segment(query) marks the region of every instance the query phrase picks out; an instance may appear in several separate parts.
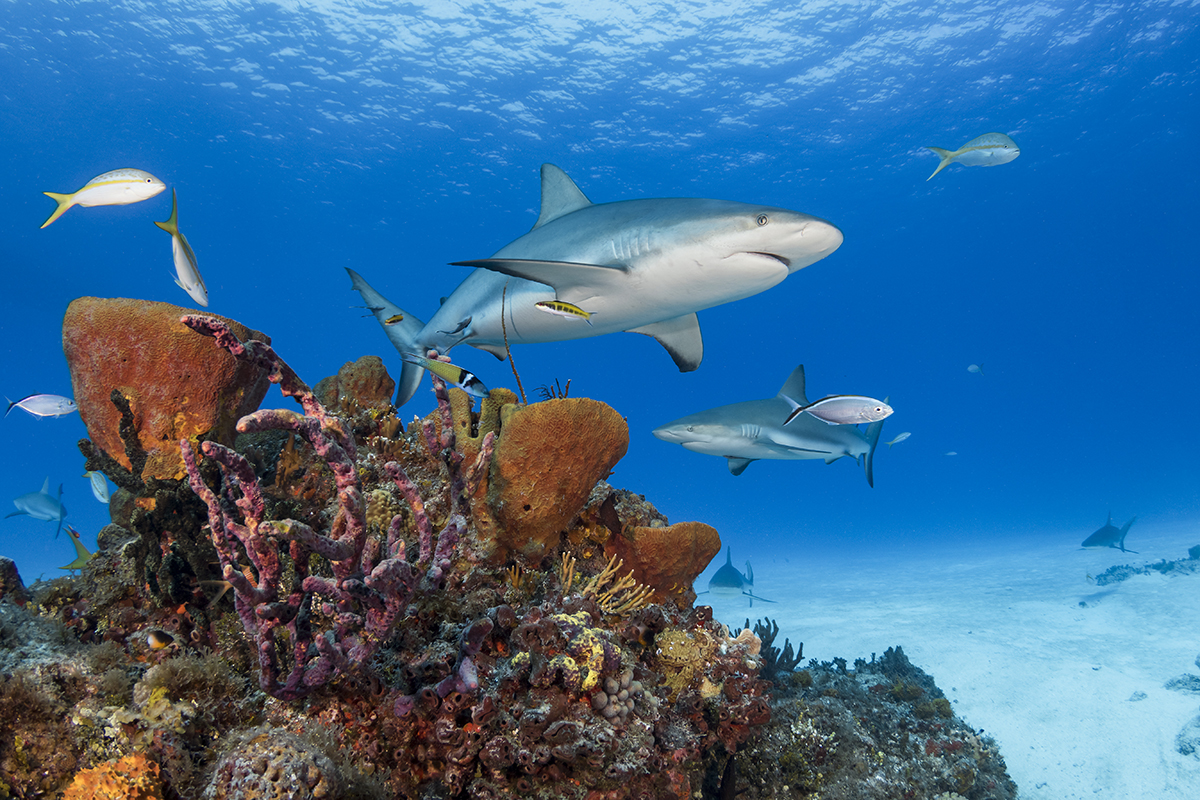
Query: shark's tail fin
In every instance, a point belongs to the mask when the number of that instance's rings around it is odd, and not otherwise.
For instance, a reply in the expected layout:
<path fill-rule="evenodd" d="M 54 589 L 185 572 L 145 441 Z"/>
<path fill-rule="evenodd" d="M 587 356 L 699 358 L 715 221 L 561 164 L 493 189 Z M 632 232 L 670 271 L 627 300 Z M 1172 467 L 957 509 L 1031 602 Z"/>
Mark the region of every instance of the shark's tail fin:
<path fill-rule="evenodd" d="M 1136 516 L 1134 516 L 1120 529 L 1120 537 L 1118 541 L 1119 548 L 1124 552 L 1132 552 L 1136 554 L 1136 551 L 1127 551 L 1124 545 L 1126 537 L 1132 525 L 1136 520 Z"/>
<path fill-rule="evenodd" d="M 866 437 L 868 448 L 863 461 L 866 476 L 869 486 L 873 488 L 873 459 L 885 420 L 878 420 L 869 424 L 866 433 Z"/>
<path fill-rule="evenodd" d="M 346 268 L 352 280 L 352 288 L 360 293 L 367 309 L 371 311 L 380 324 L 391 343 L 402 354 L 417 354 L 424 356 L 427 349 L 418 343 L 418 336 L 425 326 L 424 322 L 405 312 L 378 293 L 354 270 Z M 396 406 L 401 406 L 408 402 L 416 392 L 425 370 L 418 365 L 405 361 L 402 366 L 400 378 L 397 382 Z M 389 322 L 399 316 L 403 317 L 397 322 Z"/>
<path fill-rule="evenodd" d="M 939 156 L 942 160 L 938 167 L 927 179 L 927 181 L 937 174 L 952 163 L 957 155 L 953 152 L 940 148 L 930 146 L 926 148 L 932 151 Z"/>

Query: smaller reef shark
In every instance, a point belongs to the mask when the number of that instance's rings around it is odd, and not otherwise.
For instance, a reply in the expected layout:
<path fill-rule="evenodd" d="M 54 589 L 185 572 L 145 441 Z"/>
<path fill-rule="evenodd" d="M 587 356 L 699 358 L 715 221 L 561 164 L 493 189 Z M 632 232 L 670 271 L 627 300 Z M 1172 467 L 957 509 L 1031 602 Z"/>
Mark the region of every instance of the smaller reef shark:
<path fill-rule="evenodd" d="M 1119 530 L 1112 524 L 1111 513 L 1109 511 L 1108 520 L 1104 526 L 1085 539 L 1080 547 L 1089 549 L 1108 547 L 1131 553 L 1137 554 L 1137 551 L 1127 550 L 1124 545 L 1124 541 L 1131 526 L 1136 520 L 1136 516 L 1132 518 Z"/>
<path fill-rule="evenodd" d="M 685 449 L 726 458 L 732 475 L 740 475 L 752 461 L 763 459 L 801 460 L 822 459 L 828 464 L 845 456 L 862 461 L 869 485 L 873 486 L 873 458 L 884 420 L 873 421 L 863 433 L 855 425 L 830 425 L 808 414 L 801 414 L 784 427 L 787 417 L 797 405 L 806 406 L 804 367 L 800 365 L 793 372 L 775 397 L 726 405 L 691 414 L 655 428 L 652 432 L 657 438 L 682 445 Z"/>
<path fill-rule="evenodd" d="M 747 561 L 746 565 L 747 569 L 745 576 L 731 564 L 731 548 L 727 548 L 727 564 L 718 569 L 709 582 L 709 587 L 707 591 L 698 594 L 710 593 L 715 595 L 728 596 L 746 595 L 750 600 L 750 606 L 753 607 L 753 600 L 757 599 L 764 602 L 777 602 L 753 595 L 753 574 L 751 564 Z"/>
<path fill-rule="evenodd" d="M 40 491 L 28 493 L 17 497 L 12 501 L 18 510 L 9 514 L 5 518 L 21 515 L 28 515 L 38 520 L 51 521 L 58 521 L 58 526 L 55 535 L 56 539 L 62 528 L 63 520 L 67 514 L 65 507 L 61 504 L 62 488 L 60 483 L 57 498 L 49 493 L 49 477 L 47 477 Z"/>

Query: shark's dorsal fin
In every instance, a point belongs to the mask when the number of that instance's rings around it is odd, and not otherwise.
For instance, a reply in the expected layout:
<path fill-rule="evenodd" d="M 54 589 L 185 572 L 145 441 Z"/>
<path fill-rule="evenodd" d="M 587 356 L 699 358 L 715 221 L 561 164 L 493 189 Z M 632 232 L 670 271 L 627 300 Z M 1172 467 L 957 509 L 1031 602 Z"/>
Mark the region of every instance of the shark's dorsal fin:
<path fill-rule="evenodd" d="M 44 494 L 49 495 L 49 490 L 50 486 L 49 481 L 49 476 L 47 476 L 44 481 L 43 485 L 41 489 L 41 493 Z"/>
<path fill-rule="evenodd" d="M 533 229 L 592 204 L 567 174 L 555 165 L 547 163 L 541 166 L 541 208 L 539 217 Z"/>
<path fill-rule="evenodd" d="M 805 375 L 802 363 L 793 371 L 779 392 L 779 396 L 791 401 L 790 405 L 794 408 L 797 404 L 805 407 L 809 404 L 805 394 Z"/>

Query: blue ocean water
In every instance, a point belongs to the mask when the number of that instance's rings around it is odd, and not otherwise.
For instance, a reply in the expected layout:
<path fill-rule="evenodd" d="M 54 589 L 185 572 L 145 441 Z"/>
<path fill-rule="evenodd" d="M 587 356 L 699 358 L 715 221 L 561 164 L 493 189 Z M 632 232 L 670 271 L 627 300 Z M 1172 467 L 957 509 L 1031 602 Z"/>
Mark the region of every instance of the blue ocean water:
<path fill-rule="evenodd" d="M 1196 237 L 1199 44 L 1197 2 L 1084 3 L 482 2 L 34 2 L 0 5 L 0 163 L 3 167 L 0 318 L 0 390 L 10 398 L 71 391 L 61 347 L 61 315 L 76 296 L 131 297 L 195 306 L 173 282 L 169 238 L 150 223 L 170 215 L 169 192 L 133 206 L 76 208 L 40 231 L 54 204 L 41 191 L 72 192 L 98 173 L 125 166 L 148 170 L 179 192 L 179 218 L 209 288 L 210 309 L 270 334 L 277 349 L 311 384 L 365 353 L 381 355 L 395 376 L 400 360 L 349 285 L 350 266 L 403 308 L 425 319 L 468 273 L 448 262 L 486 257 L 529 229 L 538 216 L 540 164 L 560 165 L 594 203 L 642 197 L 709 197 L 781 206 L 831 220 L 846 234 L 840 250 L 762 294 L 700 312 L 705 362 L 683 375 L 651 338 L 624 334 L 513 349 L 526 388 L 571 378 L 571 393 L 603 399 L 629 418 L 632 444 L 610 481 L 645 495 L 672 519 L 710 522 L 742 558 L 802 559 L 808 551 L 843 553 L 848 571 L 862 550 L 927 551 L 960 539 L 1021 543 L 1054 535 L 1073 548 L 1111 513 L 1150 526 L 1200 518 L 1192 399 L 1198 395 Z M 734 478 L 722 459 L 688 452 L 649 434 L 660 423 L 712 406 L 772 396 L 802 362 L 812 398 L 843 392 L 888 397 L 896 410 L 882 436 L 913 435 L 876 455 L 873 490 L 853 463 L 759 461 Z M 0 492 L 6 498 L 62 482 L 70 521 L 91 544 L 107 513 L 91 496 L 75 442 L 86 434 L 78 416 L 42 421 L 15 411 L 0 423 Z M 0 553 L 16 559 L 26 580 L 54 576 L 75 554 L 51 524 L 17 516 L 0 522 Z M 987 131 L 1006 132 L 1021 145 L 1021 157 L 995 169 L 952 166 L 927 182 L 938 161 L 925 145 L 954 148 Z M 513 385 L 507 364 L 465 346 L 452 356 L 490 385 Z M 425 415 L 434 405 L 427 383 L 401 416 Z"/>

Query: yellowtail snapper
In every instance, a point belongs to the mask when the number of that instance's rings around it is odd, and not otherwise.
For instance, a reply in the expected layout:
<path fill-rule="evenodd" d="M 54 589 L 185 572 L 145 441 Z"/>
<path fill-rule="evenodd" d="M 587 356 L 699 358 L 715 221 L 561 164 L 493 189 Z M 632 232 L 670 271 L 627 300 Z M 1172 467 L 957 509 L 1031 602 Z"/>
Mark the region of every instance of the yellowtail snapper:
<path fill-rule="evenodd" d="M 558 300 L 551 301 L 542 301 L 535 303 L 535 307 L 548 313 L 558 316 L 575 319 L 581 319 L 591 325 L 590 317 L 591 313 L 584 310 L 574 304 Z"/>
<path fill-rule="evenodd" d="M 80 189 L 73 193 L 65 194 L 50 192 L 42 192 L 57 202 L 58 206 L 41 228 L 47 227 L 70 208 L 76 205 L 87 207 L 106 205 L 126 205 L 154 197 L 165 189 L 165 184 L 149 173 L 138 169 L 123 168 L 104 173 L 92 179 Z"/>
<path fill-rule="evenodd" d="M 397 313 L 382 321 L 384 325 L 395 325 L 404 320 L 404 315 L 400 313 Z"/>
<path fill-rule="evenodd" d="M 957 163 L 967 166 L 994 166 L 1010 162 L 1020 155 L 1020 150 L 1016 143 L 1005 134 L 993 132 L 984 134 L 969 141 L 957 150 L 951 151 L 935 147 L 926 147 L 943 159 L 938 167 L 929 177 L 927 181 L 952 163 Z"/>
<path fill-rule="evenodd" d="M 77 558 L 67 565 L 60 567 L 59 569 L 71 571 L 81 570 L 92 559 L 93 554 L 88 551 L 82 543 L 80 535 L 72 526 L 66 525 L 71 541 L 77 554 Z"/>
<path fill-rule="evenodd" d="M 438 360 L 433 360 L 410 353 L 401 353 L 402 359 L 406 362 L 425 369 L 447 382 L 457 386 L 470 395 L 481 398 L 489 397 L 489 391 L 480 379 L 468 371 L 450 363 Z"/>
<path fill-rule="evenodd" d="M 172 236 L 172 253 L 177 276 L 175 282 L 190 295 L 195 302 L 204 307 L 208 307 L 208 298 L 205 284 L 199 272 L 195 255 L 185 236 L 178 229 L 177 200 L 174 188 L 172 194 L 172 214 L 166 222 L 155 222 L 154 224 Z"/>
<path fill-rule="evenodd" d="M 828 424 L 835 425 L 870 423 L 885 419 L 893 413 L 893 409 L 885 402 L 865 396 L 847 395 L 833 395 L 809 404 L 801 404 L 786 398 L 794 407 L 783 424 L 787 425 L 802 413 L 806 413 Z"/>

